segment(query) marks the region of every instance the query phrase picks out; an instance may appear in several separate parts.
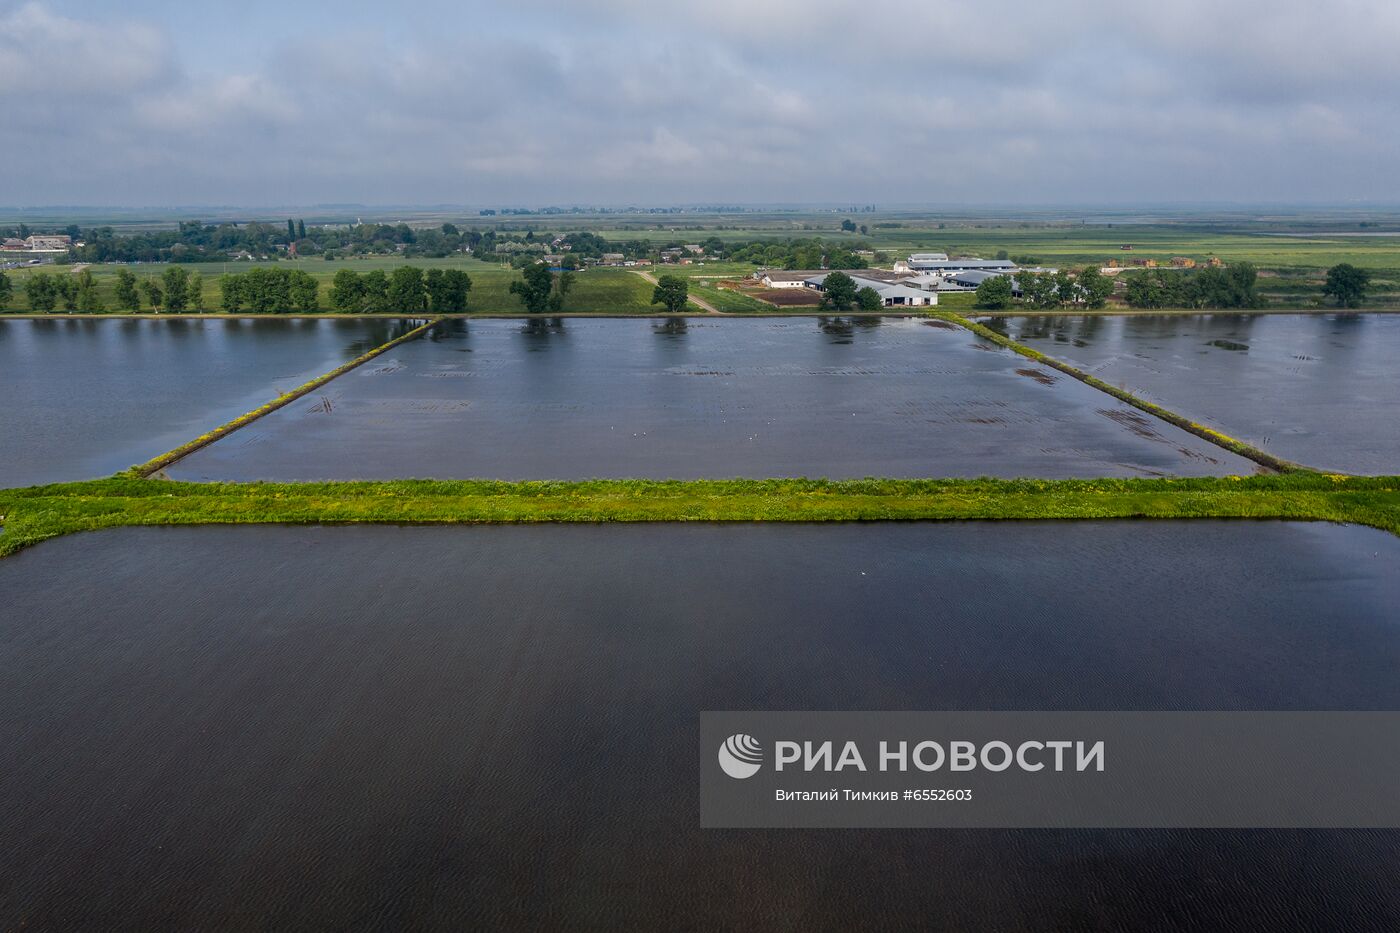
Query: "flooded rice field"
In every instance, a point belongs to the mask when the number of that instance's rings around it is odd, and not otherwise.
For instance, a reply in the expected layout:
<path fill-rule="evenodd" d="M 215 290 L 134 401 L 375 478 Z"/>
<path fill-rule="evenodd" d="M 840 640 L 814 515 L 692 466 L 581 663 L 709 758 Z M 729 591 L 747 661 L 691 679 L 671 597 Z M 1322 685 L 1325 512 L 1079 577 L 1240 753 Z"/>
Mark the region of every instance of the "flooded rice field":
<path fill-rule="evenodd" d="M 0 420 L 0 486 L 21 486 L 106 476 L 167 451 L 400 334 L 406 326 L 400 322 L 379 320 L 123 319 L 0 319 L 0 373 L 5 391 Z"/>
<path fill-rule="evenodd" d="M 1325 314 L 1235 315 L 1215 314 L 1194 316 L 1036 317 L 1009 318 L 1001 325 L 1012 338 L 1085 369 L 1103 379 L 1287 459 L 1317 468 L 1352 473 L 1391 474 L 1400 472 L 1400 315 Z"/>
<path fill-rule="evenodd" d="M 1080 523 L 991 524 L 133 528 L 57 539 L 0 562 L 0 802 L 0 928 L 482 928 L 487 926 L 673 929 L 919 927 L 1058 928 L 1389 928 L 1400 926 L 1400 833 L 1296 831 L 701 831 L 698 812 L 697 715 L 705 709 L 1384 709 L 1400 708 L 1400 538 L 1361 528 L 1277 523 Z"/>
<path fill-rule="evenodd" d="M 194 480 L 283 480 L 425 478 L 574 479 L 601 477 L 662 478 L 932 476 L 1070 477 L 1249 474 L 1255 465 L 1139 412 L 1095 390 L 955 329 L 920 320 L 803 319 L 725 320 L 481 320 L 449 322 L 436 337 L 407 344 L 169 468 L 171 478 Z"/>

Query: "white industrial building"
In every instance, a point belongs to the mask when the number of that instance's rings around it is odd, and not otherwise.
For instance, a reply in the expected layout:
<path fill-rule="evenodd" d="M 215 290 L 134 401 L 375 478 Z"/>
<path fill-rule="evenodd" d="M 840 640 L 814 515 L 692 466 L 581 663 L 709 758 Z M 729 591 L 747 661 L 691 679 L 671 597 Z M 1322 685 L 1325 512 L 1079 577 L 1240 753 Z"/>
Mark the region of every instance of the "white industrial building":
<path fill-rule="evenodd" d="M 1006 271 L 998 272 L 979 270 L 971 270 L 964 272 L 960 272 L 943 279 L 942 289 L 946 291 L 967 291 L 974 290 L 986 280 L 1002 276 L 1011 277 L 1013 296 L 1020 297 L 1022 293 L 1019 282 Z"/>
<path fill-rule="evenodd" d="M 768 270 L 759 275 L 759 280 L 766 288 L 806 288 L 806 282 L 810 277 L 823 275 L 823 270 Z"/>
<path fill-rule="evenodd" d="M 919 289 L 906 284 L 905 280 L 872 270 L 852 270 L 845 273 L 853 280 L 858 290 L 868 287 L 876 291 L 880 296 L 884 307 L 930 306 L 939 303 L 936 292 Z M 819 292 L 824 291 L 824 283 L 830 272 L 822 272 L 811 276 L 805 280 L 805 286 Z"/>
<path fill-rule="evenodd" d="M 912 254 L 909 259 L 895 263 L 894 271 L 948 276 L 957 273 L 971 271 L 1010 272 L 1017 268 L 1016 264 L 1009 260 L 988 260 L 977 258 L 969 258 L 950 260 L 946 258 L 932 259 L 923 257 L 943 254 Z"/>

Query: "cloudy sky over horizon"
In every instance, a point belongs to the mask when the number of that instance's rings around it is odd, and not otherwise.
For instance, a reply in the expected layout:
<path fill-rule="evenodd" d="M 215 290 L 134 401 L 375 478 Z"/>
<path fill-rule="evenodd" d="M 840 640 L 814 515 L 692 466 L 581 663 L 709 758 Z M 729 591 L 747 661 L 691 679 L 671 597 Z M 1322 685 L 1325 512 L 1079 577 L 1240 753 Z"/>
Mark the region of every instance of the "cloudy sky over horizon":
<path fill-rule="evenodd" d="M 1163 7 L 1081 0 L 865 0 L 711 0 L 670 6 L 622 0 L 510 3 L 275 3 L 258 0 L 219 7 L 168 0 L 0 2 L 0 138 L 9 167 L 0 175 L 0 205 L 575 204 L 770 203 L 1134 204 L 1183 202 L 1400 203 L 1400 2 L 1343 0 L 1305 6 L 1268 0 L 1185 0 Z"/>

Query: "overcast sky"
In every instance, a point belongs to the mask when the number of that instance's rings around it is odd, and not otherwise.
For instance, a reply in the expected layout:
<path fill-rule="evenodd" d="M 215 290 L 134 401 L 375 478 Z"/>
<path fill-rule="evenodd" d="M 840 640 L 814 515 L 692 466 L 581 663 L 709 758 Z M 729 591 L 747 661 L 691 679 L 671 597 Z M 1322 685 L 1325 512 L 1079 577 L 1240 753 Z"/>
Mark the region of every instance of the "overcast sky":
<path fill-rule="evenodd" d="M 1400 203 L 1400 1 L 1338 0 L 1309 4 L 1259 0 L 1182 0 L 1164 5 L 1087 0 L 726 0 L 673 4 L 624 0 L 513 3 L 395 2 L 23 2 L 0 1 L 0 206 L 50 205 L 571 204 L 771 203 L 775 202 L 1121 204 L 1185 202 Z"/>

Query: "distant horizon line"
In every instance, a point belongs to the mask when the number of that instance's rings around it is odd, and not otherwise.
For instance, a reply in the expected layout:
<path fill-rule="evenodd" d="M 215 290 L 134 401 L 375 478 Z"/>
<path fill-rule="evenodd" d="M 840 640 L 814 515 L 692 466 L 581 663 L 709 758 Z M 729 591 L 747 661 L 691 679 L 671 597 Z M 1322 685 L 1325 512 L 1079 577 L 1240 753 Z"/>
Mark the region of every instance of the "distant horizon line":
<path fill-rule="evenodd" d="M 1175 213 L 1207 211 L 1318 210 L 1361 212 L 1400 211 L 1400 201 L 1240 201 L 1048 202 L 990 202 L 770 201 L 754 202 L 713 200 L 677 202 L 570 202 L 421 203 L 399 202 L 364 203 L 356 202 L 321 202 L 302 204 L 66 204 L 0 205 L 0 218 L 15 214 L 50 212 L 190 213 L 195 212 L 228 212 L 284 215 L 295 211 L 378 212 L 393 211 L 442 212 L 519 211 L 567 213 L 646 213 L 664 211 L 711 213 L 778 211 L 833 213 L 884 213 L 941 211 L 1050 212 L 1084 212 L 1125 213 L 1149 211 Z"/>

